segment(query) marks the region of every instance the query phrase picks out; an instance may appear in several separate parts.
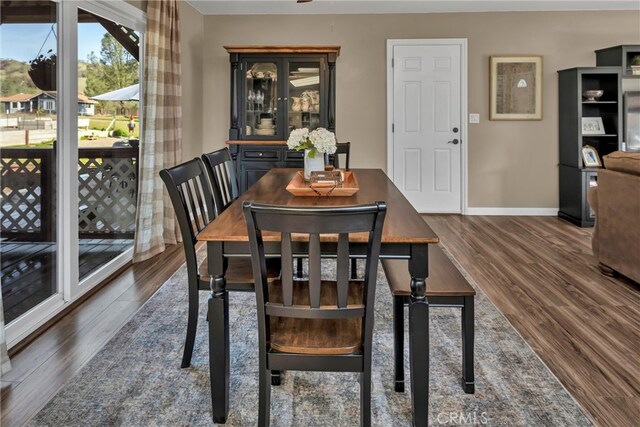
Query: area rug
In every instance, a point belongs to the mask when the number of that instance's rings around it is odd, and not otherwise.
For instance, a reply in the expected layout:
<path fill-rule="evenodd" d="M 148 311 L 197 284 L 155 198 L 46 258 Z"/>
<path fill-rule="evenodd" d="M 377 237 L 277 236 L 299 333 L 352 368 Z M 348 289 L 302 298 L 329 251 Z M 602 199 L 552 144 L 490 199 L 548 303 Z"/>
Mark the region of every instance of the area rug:
<path fill-rule="evenodd" d="M 30 422 L 30 426 L 203 426 L 212 425 L 207 352 L 206 294 L 202 293 L 199 325 L 191 368 L 180 369 L 187 313 L 186 269 L 183 265 L 114 337 Z M 453 308 L 432 308 L 430 315 L 430 425 L 553 426 L 589 426 L 591 422 L 570 395 L 472 280 L 466 275 L 477 291 L 475 311 L 476 348 L 475 359 L 476 393 L 468 396 L 461 388 L 461 339 L 460 310 Z M 274 426 L 355 426 L 359 424 L 359 388 L 357 374 L 286 372 L 282 378 L 282 385 L 272 389 L 271 422 Z M 229 426 L 253 426 L 257 424 L 258 382 L 257 320 L 254 293 L 231 293 L 230 301 L 231 372 Z M 374 339 L 372 417 L 375 426 L 411 426 L 411 404 L 409 392 L 399 393 L 394 392 L 393 363 L 392 301 L 383 271 L 379 269 L 376 296 L 376 313 Z M 336 270 L 328 260 L 323 269 L 329 277 Z M 404 361 L 408 372 L 408 350 Z"/>

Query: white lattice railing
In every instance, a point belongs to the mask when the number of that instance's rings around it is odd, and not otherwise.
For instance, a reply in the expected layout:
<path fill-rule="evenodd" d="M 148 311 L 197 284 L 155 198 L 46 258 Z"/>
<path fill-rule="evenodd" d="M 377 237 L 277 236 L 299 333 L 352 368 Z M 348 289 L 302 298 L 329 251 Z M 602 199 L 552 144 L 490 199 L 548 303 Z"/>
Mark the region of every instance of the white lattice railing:
<path fill-rule="evenodd" d="M 79 237 L 122 238 L 132 238 L 134 234 L 138 175 L 138 149 L 118 147 L 116 148 L 80 148 L 78 166 L 79 188 Z M 53 149 L 15 148 L 5 148 L 0 151 L 1 194 L 0 219 L 2 237 L 17 240 L 40 241 L 55 241 L 55 157 Z"/>

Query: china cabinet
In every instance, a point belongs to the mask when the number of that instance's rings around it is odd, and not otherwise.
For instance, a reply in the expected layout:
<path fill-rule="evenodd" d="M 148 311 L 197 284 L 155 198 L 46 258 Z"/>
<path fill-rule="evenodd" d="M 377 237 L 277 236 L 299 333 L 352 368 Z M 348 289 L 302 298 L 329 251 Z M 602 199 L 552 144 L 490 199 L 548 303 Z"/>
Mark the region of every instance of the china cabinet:
<path fill-rule="evenodd" d="M 340 51 L 340 46 L 224 46 L 229 54 L 231 70 L 230 124 L 228 144 L 238 171 L 240 191 L 244 191 L 273 167 L 303 168 L 303 153 L 287 150 L 286 141 L 292 129 L 307 128 L 311 130 L 322 127 L 335 132 L 335 111 L 336 61 Z"/>

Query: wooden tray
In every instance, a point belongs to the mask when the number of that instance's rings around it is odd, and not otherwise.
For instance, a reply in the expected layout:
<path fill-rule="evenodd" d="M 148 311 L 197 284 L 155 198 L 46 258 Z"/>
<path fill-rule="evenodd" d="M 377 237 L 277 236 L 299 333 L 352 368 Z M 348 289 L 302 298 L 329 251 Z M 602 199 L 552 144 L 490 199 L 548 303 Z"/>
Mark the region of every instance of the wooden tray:
<path fill-rule="evenodd" d="M 312 185 L 304 179 L 304 175 L 302 171 L 298 171 L 294 177 L 287 186 L 286 190 L 295 196 L 312 197 L 323 197 L 327 196 L 336 197 L 348 197 L 353 195 L 359 190 L 359 186 L 355 174 L 349 171 L 343 171 L 343 181 L 341 187 L 335 187 L 331 184 L 327 185 L 317 183 Z"/>

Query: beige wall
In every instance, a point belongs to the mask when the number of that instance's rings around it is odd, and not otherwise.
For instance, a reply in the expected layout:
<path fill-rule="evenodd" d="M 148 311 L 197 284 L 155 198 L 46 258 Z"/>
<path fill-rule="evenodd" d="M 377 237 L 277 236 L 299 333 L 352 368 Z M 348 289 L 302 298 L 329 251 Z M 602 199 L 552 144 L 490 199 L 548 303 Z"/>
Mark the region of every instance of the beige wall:
<path fill-rule="evenodd" d="M 182 112 L 183 116 L 182 127 L 183 148 L 182 153 L 183 160 L 188 160 L 202 154 L 203 117 L 202 113 L 203 97 L 202 85 L 203 79 L 203 57 L 204 17 L 195 9 L 185 1 L 179 1 L 179 14 L 181 22 L 181 33 L 182 85 Z M 146 10 L 147 0 L 125 0 L 142 10 Z"/>
<path fill-rule="evenodd" d="M 468 38 L 469 58 L 469 112 L 481 113 L 481 124 L 469 124 L 469 172 L 469 207 L 521 207 L 554 208 L 558 206 L 557 70 L 570 67 L 595 65 L 594 49 L 621 44 L 640 44 L 639 12 L 477 13 L 394 15 L 238 16 L 204 16 L 203 120 L 204 151 L 222 147 L 228 135 L 229 117 L 229 59 L 222 46 L 226 44 L 341 45 L 342 51 L 337 63 L 337 134 L 340 140 L 352 142 L 352 163 L 354 167 L 386 167 L 386 38 Z M 544 81 L 543 120 L 534 122 L 508 122 L 488 121 L 488 57 L 497 54 L 539 54 L 544 56 Z"/>
<path fill-rule="evenodd" d="M 197 10 L 182 0 L 179 4 L 180 17 L 182 73 L 181 77 L 182 87 L 182 137 L 183 141 L 182 156 L 184 161 L 203 154 L 203 130 L 204 132 L 202 109 L 204 99 L 202 90 L 203 78 L 204 17 Z"/>

